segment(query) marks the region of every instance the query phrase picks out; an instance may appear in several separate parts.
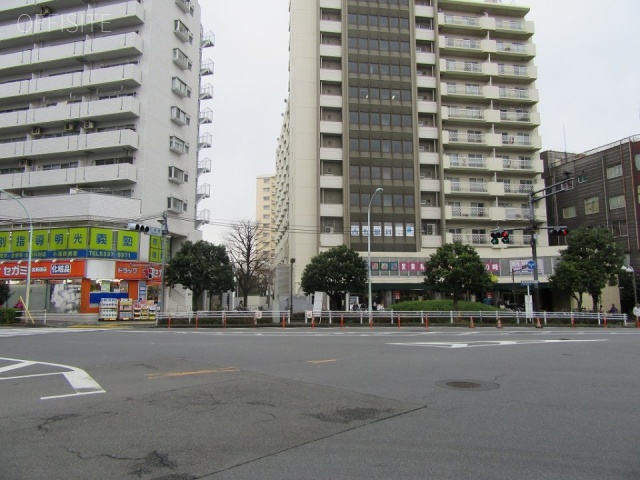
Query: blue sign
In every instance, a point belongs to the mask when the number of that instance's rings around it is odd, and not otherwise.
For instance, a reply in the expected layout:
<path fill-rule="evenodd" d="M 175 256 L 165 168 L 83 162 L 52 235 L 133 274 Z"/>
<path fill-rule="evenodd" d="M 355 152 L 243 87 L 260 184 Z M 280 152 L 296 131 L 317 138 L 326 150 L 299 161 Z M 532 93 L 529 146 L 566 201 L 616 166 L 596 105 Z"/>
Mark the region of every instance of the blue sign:
<path fill-rule="evenodd" d="M 528 269 L 532 270 L 534 269 L 536 265 L 534 261 L 533 260 L 529 260 L 527 263 L 527 265 Z"/>

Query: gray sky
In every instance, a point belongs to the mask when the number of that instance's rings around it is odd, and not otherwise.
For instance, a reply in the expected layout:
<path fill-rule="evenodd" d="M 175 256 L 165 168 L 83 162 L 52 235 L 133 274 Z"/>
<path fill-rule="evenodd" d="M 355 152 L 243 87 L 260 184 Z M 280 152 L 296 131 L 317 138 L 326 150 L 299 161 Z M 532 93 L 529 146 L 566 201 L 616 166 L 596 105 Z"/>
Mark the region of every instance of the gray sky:
<path fill-rule="evenodd" d="M 214 85 L 214 99 L 203 102 L 203 108 L 210 107 L 213 111 L 213 123 L 202 128 L 213 135 L 213 148 L 205 150 L 203 156 L 212 159 L 212 173 L 204 176 L 201 181 L 211 184 L 211 198 L 202 202 L 198 207 L 210 209 L 212 224 L 203 228 L 205 240 L 220 244 L 229 224 L 239 220 L 255 220 L 255 180 L 258 175 L 275 173 L 275 154 L 287 92 L 288 70 L 288 0 L 199 0 L 202 8 L 204 29 L 215 32 L 216 46 L 204 50 L 204 58 L 211 58 L 215 64 L 215 74 L 203 80 Z M 541 115 L 541 133 L 543 150 L 585 151 L 640 132 L 640 90 L 638 57 L 640 44 L 637 27 L 640 16 L 640 3 L 636 0 L 610 0 L 605 3 L 580 0 L 517 0 L 512 3 L 527 5 L 532 9 L 527 18 L 535 22 L 536 65 L 538 69 L 539 111 Z"/>

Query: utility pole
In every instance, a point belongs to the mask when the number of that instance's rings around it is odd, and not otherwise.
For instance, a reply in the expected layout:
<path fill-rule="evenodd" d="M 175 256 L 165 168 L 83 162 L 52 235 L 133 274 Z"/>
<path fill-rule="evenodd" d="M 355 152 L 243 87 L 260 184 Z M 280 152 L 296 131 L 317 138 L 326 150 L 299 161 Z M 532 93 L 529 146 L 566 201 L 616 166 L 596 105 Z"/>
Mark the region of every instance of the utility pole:
<path fill-rule="evenodd" d="M 571 173 L 565 171 L 565 179 L 537 191 L 533 191 L 529 193 L 529 204 L 530 226 L 529 228 L 531 236 L 530 241 L 532 254 L 533 268 L 533 308 L 534 312 L 540 312 L 540 302 L 539 277 L 537 253 L 537 236 L 538 226 L 535 217 L 534 203 L 541 199 L 561 193 L 562 189 L 556 191 L 555 187 L 563 186 L 572 181 Z M 538 194 L 543 194 L 538 196 Z"/>
<path fill-rule="evenodd" d="M 162 230 L 161 239 L 162 243 L 161 252 L 161 287 L 160 296 L 161 306 L 160 310 L 163 314 L 166 310 L 165 303 L 165 268 L 166 262 L 165 258 L 166 254 L 166 241 L 168 234 L 168 228 L 167 213 L 165 209 L 162 214 L 162 220 L 159 221 L 162 225 Z"/>

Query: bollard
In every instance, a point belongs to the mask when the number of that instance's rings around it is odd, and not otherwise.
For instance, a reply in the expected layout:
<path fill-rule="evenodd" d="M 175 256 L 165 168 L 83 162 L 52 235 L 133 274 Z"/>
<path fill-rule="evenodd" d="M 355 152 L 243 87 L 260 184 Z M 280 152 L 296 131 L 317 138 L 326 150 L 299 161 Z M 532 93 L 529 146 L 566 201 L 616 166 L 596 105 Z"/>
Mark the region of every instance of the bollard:
<path fill-rule="evenodd" d="M 398 323 L 397 327 L 400 328 L 401 328 L 401 318 L 399 314 L 397 318 Z"/>
<path fill-rule="evenodd" d="M 373 327 L 373 319 L 371 315 L 369 317 L 369 325 L 372 330 Z"/>
<path fill-rule="evenodd" d="M 198 325 L 199 321 L 198 314 L 196 314 L 195 319 L 195 329 L 198 329 Z"/>
<path fill-rule="evenodd" d="M 282 328 L 285 329 L 286 327 L 286 318 L 284 314 L 283 313 L 282 320 Z"/>
<path fill-rule="evenodd" d="M 311 318 L 311 325 L 312 329 L 315 328 L 315 318 L 313 315 Z"/>
<path fill-rule="evenodd" d="M 428 315 L 425 316 L 425 321 L 424 326 L 425 324 L 425 329 L 428 329 L 429 325 L 429 322 Z"/>
<path fill-rule="evenodd" d="M 257 313 L 254 313 L 254 317 L 253 318 L 254 322 L 253 323 L 253 327 L 256 328 L 257 324 Z"/>
<path fill-rule="evenodd" d="M 227 329 L 227 324 L 226 315 L 227 314 L 223 313 L 223 328 Z"/>
<path fill-rule="evenodd" d="M 171 317 L 169 317 L 168 320 L 168 327 L 170 330 L 171 326 Z"/>
<path fill-rule="evenodd" d="M 344 328 L 344 314 L 341 314 L 340 321 L 340 328 Z"/>
<path fill-rule="evenodd" d="M 575 320 L 572 314 L 571 316 L 571 328 L 575 328 Z"/>

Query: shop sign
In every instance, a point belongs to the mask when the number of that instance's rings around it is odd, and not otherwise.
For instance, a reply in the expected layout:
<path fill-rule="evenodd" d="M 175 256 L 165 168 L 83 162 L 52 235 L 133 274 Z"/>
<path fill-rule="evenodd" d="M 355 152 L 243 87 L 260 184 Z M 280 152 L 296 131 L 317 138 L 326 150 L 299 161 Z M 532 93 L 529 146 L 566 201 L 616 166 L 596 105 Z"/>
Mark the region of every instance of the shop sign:
<path fill-rule="evenodd" d="M 143 263 L 137 262 L 130 262 L 116 261 L 115 272 L 114 278 L 121 280 L 146 280 L 160 278 L 161 272 L 161 266 L 156 264 Z"/>
<path fill-rule="evenodd" d="M 31 278 L 46 279 L 57 279 L 80 278 L 84 277 L 85 271 L 85 263 L 83 260 L 73 261 L 43 261 L 39 260 L 31 263 Z M 19 279 L 26 279 L 28 270 L 28 264 L 23 261 L 18 262 L 4 262 L 0 267 L 0 279 L 4 280 Z"/>
<path fill-rule="evenodd" d="M 92 227 L 93 228 L 81 227 L 77 228 L 66 228 L 40 229 L 34 230 L 31 245 L 31 259 L 70 258 L 86 258 L 134 260 L 138 258 L 140 234 L 139 232 Z M 0 232 L 0 259 L 9 260 L 28 259 L 30 247 L 28 230 Z"/>

